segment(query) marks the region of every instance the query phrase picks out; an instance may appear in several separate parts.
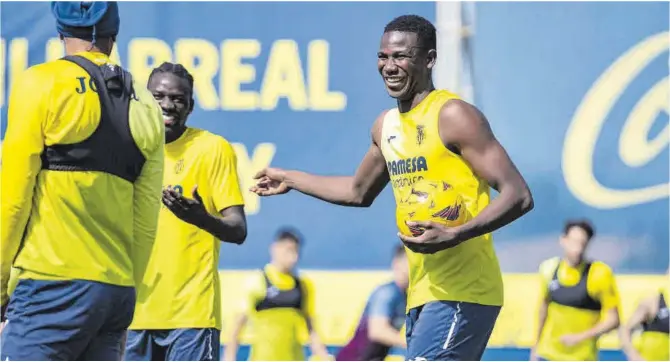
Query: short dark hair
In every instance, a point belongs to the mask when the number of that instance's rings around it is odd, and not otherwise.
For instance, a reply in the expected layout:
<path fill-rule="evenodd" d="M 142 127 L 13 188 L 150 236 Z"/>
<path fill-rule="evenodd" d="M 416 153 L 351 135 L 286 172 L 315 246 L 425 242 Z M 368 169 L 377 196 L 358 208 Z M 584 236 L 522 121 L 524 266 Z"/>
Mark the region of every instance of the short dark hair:
<path fill-rule="evenodd" d="M 159 73 L 169 73 L 174 75 L 187 81 L 189 85 L 191 93 L 193 93 L 194 82 L 194 78 L 182 64 L 168 62 L 164 62 L 158 67 L 153 69 L 149 77 L 149 82 L 153 76 Z"/>
<path fill-rule="evenodd" d="M 281 227 L 277 232 L 275 238 L 275 242 L 282 240 L 290 240 L 299 245 L 303 245 L 304 241 L 302 236 L 298 230 L 292 227 Z"/>
<path fill-rule="evenodd" d="M 436 28 L 429 20 L 417 15 L 402 15 L 394 19 L 387 24 L 384 29 L 384 33 L 395 31 L 402 32 L 409 32 L 417 34 L 417 37 L 421 47 L 427 49 L 436 49 Z"/>
<path fill-rule="evenodd" d="M 404 244 L 398 244 L 394 249 L 393 255 L 393 259 L 404 256 L 406 253 L 405 247 Z"/>
<path fill-rule="evenodd" d="M 566 236 L 570 230 L 575 227 L 582 229 L 587 235 L 589 242 L 595 234 L 594 228 L 592 224 L 589 220 L 585 219 L 575 219 L 573 220 L 569 220 L 565 222 L 563 233 Z"/>

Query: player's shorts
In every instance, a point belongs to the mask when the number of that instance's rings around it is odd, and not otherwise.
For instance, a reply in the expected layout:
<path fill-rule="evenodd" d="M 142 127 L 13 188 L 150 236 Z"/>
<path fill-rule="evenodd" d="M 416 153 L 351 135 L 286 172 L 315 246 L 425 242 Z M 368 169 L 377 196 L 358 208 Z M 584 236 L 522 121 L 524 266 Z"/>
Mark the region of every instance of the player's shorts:
<path fill-rule="evenodd" d="M 129 330 L 127 335 L 125 357 L 125 361 L 218 361 L 220 357 L 220 330 L 213 328 L 203 329 L 184 329 L 162 330 Z"/>
<path fill-rule="evenodd" d="M 450 360 L 467 361 L 480 360 L 485 349 L 500 311 L 500 307 L 461 302 L 443 301 L 434 301 L 410 310 L 406 317 L 407 360 L 446 361 Z"/>
<path fill-rule="evenodd" d="M 10 299 L 7 314 L 7 323 L 2 331 L 0 360 L 33 360 L 120 360 L 122 351 L 122 340 L 126 330 L 132 321 L 135 303 L 135 292 L 134 288 L 81 280 L 53 281 L 24 279 L 19 281 Z"/>

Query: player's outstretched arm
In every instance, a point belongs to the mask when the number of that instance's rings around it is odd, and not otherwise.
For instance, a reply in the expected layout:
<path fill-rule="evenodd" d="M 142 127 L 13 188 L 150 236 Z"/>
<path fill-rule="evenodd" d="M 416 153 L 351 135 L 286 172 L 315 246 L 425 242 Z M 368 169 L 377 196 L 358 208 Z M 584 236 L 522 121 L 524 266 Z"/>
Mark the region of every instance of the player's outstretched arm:
<path fill-rule="evenodd" d="M 446 103 L 441 110 L 439 122 L 439 132 L 444 144 L 448 147 L 458 150 L 463 158 L 472 168 L 477 175 L 487 181 L 489 185 L 499 192 L 498 196 L 472 220 L 464 225 L 459 231 L 463 240 L 467 240 L 496 230 L 512 222 L 526 213 L 533 208 L 533 198 L 526 182 L 515 166 L 505 150 L 495 137 L 485 116 L 473 106 L 461 100 L 453 100 Z"/>
<path fill-rule="evenodd" d="M 383 112 L 377 119 L 372 128 L 372 142 L 354 176 L 320 176 L 293 170 L 285 170 L 274 168 L 265 169 L 256 174 L 255 178 L 258 182 L 250 190 L 261 196 L 269 196 L 282 194 L 294 189 L 304 194 L 338 205 L 358 207 L 366 207 L 370 206 L 389 181 L 389 177 L 383 155 L 379 146 L 381 135 L 381 125 L 386 112 Z"/>

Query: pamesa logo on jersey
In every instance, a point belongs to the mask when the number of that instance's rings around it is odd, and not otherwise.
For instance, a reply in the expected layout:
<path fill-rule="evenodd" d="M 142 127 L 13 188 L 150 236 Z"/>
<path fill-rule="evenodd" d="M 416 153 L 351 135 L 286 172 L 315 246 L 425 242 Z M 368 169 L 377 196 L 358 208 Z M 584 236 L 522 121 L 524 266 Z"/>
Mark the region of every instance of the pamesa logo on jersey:
<path fill-rule="evenodd" d="M 419 156 L 400 160 L 395 160 L 387 162 L 387 167 L 390 174 L 394 176 L 424 171 L 428 171 L 427 159 L 423 156 Z"/>

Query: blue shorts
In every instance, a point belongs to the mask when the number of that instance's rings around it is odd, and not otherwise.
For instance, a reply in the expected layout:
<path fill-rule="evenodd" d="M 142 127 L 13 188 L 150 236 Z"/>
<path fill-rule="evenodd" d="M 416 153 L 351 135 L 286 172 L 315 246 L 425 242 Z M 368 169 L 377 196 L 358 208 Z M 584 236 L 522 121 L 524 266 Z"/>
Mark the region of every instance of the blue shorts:
<path fill-rule="evenodd" d="M 26 279 L 19 281 L 10 299 L 7 314 L 7 323 L 2 332 L 0 359 L 6 360 L 121 360 L 122 340 L 126 330 L 132 321 L 135 303 L 135 292 L 134 288 L 81 280 L 57 281 L 35 280 Z"/>
<path fill-rule="evenodd" d="M 406 360 L 472 361 L 481 359 L 500 311 L 500 307 L 461 302 L 443 301 L 434 301 L 410 310 L 406 318 L 406 329 L 407 351 Z"/>
<path fill-rule="evenodd" d="M 213 328 L 203 329 L 184 329 L 162 330 L 129 330 L 126 342 L 125 361 L 218 361 L 220 357 L 220 330 Z"/>

